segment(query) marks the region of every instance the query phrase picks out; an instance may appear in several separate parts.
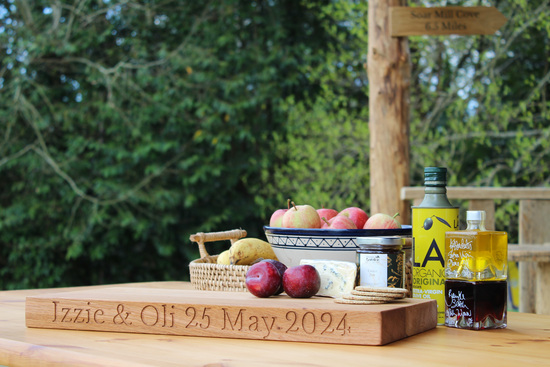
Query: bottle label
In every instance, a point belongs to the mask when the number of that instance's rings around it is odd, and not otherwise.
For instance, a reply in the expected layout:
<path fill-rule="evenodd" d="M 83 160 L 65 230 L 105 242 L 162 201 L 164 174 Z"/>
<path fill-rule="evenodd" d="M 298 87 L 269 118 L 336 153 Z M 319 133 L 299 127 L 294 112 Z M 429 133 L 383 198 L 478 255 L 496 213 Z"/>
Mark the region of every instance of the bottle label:
<path fill-rule="evenodd" d="M 446 233 L 445 249 L 446 263 L 445 275 L 447 279 L 458 279 L 474 281 L 487 280 L 506 280 L 508 269 L 507 252 L 508 244 L 506 232 L 470 230 L 467 229 L 463 231 L 451 232 Z"/>
<path fill-rule="evenodd" d="M 459 223 L 459 208 L 428 208 L 412 207 L 412 214 L 413 260 L 413 298 L 430 299 L 435 299 L 437 302 L 438 324 L 442 325 L 445 321 L 445 232 L 450 231 L 457 230 Z"/>
<path fill-rule="evenodd" d="M 360 286 L 403 288 L 403 253 L 399 252 L 400 253 L 388 254 L 376 254 L 360 253 L 359 258 Z"/>

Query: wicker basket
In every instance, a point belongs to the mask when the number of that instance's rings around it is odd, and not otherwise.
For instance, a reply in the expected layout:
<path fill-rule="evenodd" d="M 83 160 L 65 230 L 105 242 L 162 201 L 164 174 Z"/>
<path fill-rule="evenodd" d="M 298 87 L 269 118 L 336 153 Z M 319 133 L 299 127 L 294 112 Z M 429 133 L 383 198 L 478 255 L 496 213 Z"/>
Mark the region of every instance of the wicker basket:
<path fill-rule="evenodd" d="M 203 243 L 224 240 L 230 240 L 232 245 L 237 240 L 248 235 L 245 230 L 240 229 L 221 232 L 199 233 L 190 236 L 190 241 L 198 243 L 199 250 L 201 258 L 190 262 L 189 266 L 191 283 L 197 289 L 201 290 L 224 291 L 248 291 L 245 284 L 246 274 L 250 266 L 242 265 L 225 265 L 217 264 L 218 255 L 209 255 Z"/>

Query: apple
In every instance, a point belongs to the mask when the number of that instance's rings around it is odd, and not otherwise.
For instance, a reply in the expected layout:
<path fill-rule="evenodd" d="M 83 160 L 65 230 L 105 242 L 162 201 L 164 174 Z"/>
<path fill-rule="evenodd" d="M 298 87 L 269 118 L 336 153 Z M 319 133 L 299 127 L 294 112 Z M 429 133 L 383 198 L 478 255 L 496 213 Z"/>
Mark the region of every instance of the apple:
<path fill-rule="evenodd" d="M 281 262 L 271 259 L 265 259 L 261 261 L 263 261 L 268 262 L 274 265 L 278 269 L 281 276 L 281 280 L 279 289 L 278 290 L 275 294 L 276 295 L 281 294 L 284 290 L 282 280 L 284 274 L 287 269 L 287 266 Z"/>
<path fill-rule="evenodd" d="M 354 222 L 348 217 L 342 215 L 338 215 L 328 220 L 327 221 L 325 217 L 321 219 L 325 222 L 321 228 L 326 229 L 357 229 L 357 228 Z"/>
<path fill-rule="evenodd" d="M 365 224 L 369 217 L 368 216 L 366 212 L 360 208 L 356 207 L 348 207 L 340 212 L 339 215 L 343 215 L 349 217 L 355 224 L 357 229 L 358 228 L 363 228 Z"/>
<path fill-rule="evenodd" d="M 321 221 L 320 217 L 315 208 L 309 205 L 300 205 L 296 206 L 292 201 L 292 206 L 283 216 L 282 227 L 289 228 L 321 228 Z"/>
<path fill-rule="evenodd" d="M 338 211 L 334 209 L 326 208 L 322 207 L 321 209 L 317 209 L 317 211 L 320 217 L 323 218 L 323 217 L 329 220 L 337 215 L 338 215 Z"/>
<path fill-rule="evenodd" d="M 289 209 L 277 209 L 272 215 L 270 219 L 269 226 L 272 227 L 282 227 L 282 219 L 284 215 L 288 210 Z"/>
<path fill-rule="evenodd" d="M 282 219 L 284 215 L 290 208 L 290 199 L 288 199 L 287 202 L 287 208 L 283 209 L 278 209 L 274 212 L 273 213 L 270 218 L 269 225 L 271 227 L 282 227 Z"/>
<path fill-rule="evenodd" d="M 311 265 L 304 264 L 288 268 L 283 275 L 283 285 L 285 293 L 292 298 L 310 298 L 319 292 L 321 281 L 318 271 Z"/>
<path fill-rule="evenodd" d="M 393 216 L 381 213 L 376 213 L 369 218 L 365 224 L 363 228 L 366 229 L 396 229 L 403 228 L 399 222 L 396 218 L 399 214 L 398 212 Z"/>
<path fill-rule="evenodd" d="M 277 294 L 282 284 L 282 276 L 277 266 L 270 262 L 266 261 L 261 261 L 252 265 L 247 272 L 245 280 L 245 284 L 249 292 L 257 297 L 264 298 Z"/>

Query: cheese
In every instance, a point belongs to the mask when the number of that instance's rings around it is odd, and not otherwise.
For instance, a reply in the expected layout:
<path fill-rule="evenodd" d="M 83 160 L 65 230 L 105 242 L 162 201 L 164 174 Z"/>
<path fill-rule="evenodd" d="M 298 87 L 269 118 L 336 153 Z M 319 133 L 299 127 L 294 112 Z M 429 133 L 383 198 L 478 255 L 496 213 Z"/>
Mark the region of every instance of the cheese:
<path fill-rule="evenodd" d="M 324 260 L 302 259 L 300 262 L 301 265 L 311 265 L 318 271 L 321 281 L 320 290 L 316 295 L 337 298 L 350 293 L 355 288 L 357 276 L 357 266 L 354 262 L 342 261 Z"/>

